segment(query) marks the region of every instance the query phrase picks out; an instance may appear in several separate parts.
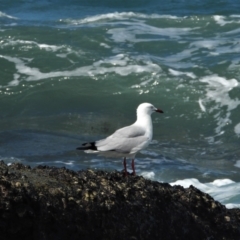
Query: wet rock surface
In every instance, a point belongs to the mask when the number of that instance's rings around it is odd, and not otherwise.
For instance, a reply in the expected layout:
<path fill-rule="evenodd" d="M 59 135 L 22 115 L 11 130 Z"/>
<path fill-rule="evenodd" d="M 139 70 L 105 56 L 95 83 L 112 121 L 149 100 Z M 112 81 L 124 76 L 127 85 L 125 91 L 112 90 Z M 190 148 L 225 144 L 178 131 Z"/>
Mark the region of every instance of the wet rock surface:
<path fill-rule="evenodd" d="M 208 195 L 191 186 L 188 190 L 178 186 L 173 187 L 168 184 L 155 182 L 147 180 L 140 176 L 123 177 L 122 173 L 88 170 L 75 172 L 64 168 L 58 168 L 43 166 L 39 166 L 33 169 L 18 163 L 8 166 L 1 160 L 0 165 L 0 239 L 76 239 L 170 239 L 215 239 L 240 240 L 240 209 L 227 209 Z"/>

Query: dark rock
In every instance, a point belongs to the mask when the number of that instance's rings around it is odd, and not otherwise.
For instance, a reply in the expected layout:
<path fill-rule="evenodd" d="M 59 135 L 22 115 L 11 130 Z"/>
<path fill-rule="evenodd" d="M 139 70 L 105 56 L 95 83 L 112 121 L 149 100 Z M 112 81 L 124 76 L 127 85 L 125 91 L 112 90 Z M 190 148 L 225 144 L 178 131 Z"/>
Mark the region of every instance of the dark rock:
<path fill-rule="evenodd" d="M 240 209 L 227 209 L 207 194 L 203 193 L 192 186 L 187 189 L 177 186 L 172 187 L 168 184 L 164 184 L 147 180 L 140 176 L 123 177 L 122 173 L 89 170 L 76 172 L 63 168 L 40 166 L 32 169 L 19 163 L 7 166 L 4 162 L 0 162 L 0 240 L 19 239 L 55 240 L 64 239 L 159 239 L 165 240 L 182 239 L 213 239 L 240 240 Z"/>

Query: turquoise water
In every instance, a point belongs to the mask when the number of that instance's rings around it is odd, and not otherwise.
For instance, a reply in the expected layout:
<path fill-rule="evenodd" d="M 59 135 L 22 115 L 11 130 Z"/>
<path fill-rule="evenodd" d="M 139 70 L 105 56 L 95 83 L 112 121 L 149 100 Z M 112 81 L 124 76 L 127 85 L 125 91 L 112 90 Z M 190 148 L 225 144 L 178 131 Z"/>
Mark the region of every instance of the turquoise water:
<path fill-rule="evenodd" d="M 123 168 L 121 160 L 104 158 L 75 151 L 75 148 L 85 141 L 93 141 L 111 134 L 114 130 L 134 122 L 136 107 L 143 102 L 150 102 L 165 111 L 162 115 L 153 115 L 154 136 L 152 143 L 148 148 L 137 155 L 136 164 L 137 173 L 153 179 L 172 183 L 180 180 L 186 184 L 191 183 L 211 194 L 229 207 L 240 206 L 240 161 L 240 56 L 240 18 L 238 1 L 220 1 L 216 6 L 215 1 L 168 2 L 148 1 L 101 1 L 67 1 L 53 1 L 13 1 L 0 4 L 0 158 L 9 163 L 19 161 L 29 165 L 46 164 L 74 169 L 93 168 L 110 170 Z"/>

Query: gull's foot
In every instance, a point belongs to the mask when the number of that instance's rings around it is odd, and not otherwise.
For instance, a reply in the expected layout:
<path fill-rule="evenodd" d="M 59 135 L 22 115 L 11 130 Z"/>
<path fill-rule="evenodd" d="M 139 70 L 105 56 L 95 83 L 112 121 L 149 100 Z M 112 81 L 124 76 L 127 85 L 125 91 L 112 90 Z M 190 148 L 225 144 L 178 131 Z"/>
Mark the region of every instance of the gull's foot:
<path fill-rule="evenodd" d="M 130 175 L 132 176 L 136 176 L 136 174 L 134 170 Z"/>
<path fill-rule="evenodd" d="M 126 169 L 123 169 L 122 172 L 123 176 L 126 177 L 130 175 L 132 175 L 128 172 L 124 170 Z"/>

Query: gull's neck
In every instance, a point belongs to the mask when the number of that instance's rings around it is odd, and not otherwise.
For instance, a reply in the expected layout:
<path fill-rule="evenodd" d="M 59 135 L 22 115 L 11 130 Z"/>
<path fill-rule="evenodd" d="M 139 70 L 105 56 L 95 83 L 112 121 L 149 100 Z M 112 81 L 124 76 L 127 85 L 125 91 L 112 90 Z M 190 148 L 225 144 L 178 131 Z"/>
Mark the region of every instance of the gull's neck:
<path fill-rule="evenodd" d="M 146 133 L 144 134 L 151 139 L 150 140 L 152 139 L 152 135 L 153 129 L 151 115 L 145 113 L 139 112 L 137 112 L 137 119 L 135 123 L 134 124 L 139 126 L 145 129 Z"/>

